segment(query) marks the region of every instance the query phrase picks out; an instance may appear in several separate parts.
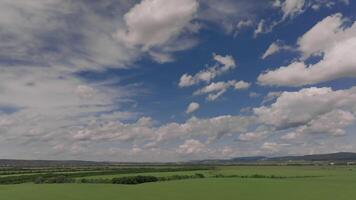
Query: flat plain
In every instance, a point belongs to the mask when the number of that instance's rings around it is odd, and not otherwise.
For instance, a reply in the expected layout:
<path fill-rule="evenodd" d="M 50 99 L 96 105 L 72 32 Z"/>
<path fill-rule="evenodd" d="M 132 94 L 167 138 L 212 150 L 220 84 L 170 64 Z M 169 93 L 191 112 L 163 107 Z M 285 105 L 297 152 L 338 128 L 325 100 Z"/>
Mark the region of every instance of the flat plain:
<path fill-rule="evenodd" d="M 0 185 L 0 200 L 39 200 L 43 199 L 50 200 L 89 200 L 110 199 L 141 200 L 139 199 L 152 200 L 162 199 L 179 200 L 192 200 L 203 199 L 207 200 L 220 199 L 233 199 L 256 200 L 264 199 L 279 200 L 313 200 L 317 199 L 330 200 L 350 200 L 356 197 L 356 167 L 346 166 L 220 166 L 208 170 L 164 172 L 126 174 L 94 176 L 96 178 L 101 178 L 143 175 L 165 176 L 180 175 L 189 175 L 195 173 L 199 173 L 204 174 L 205 178 L 168 181 L 132 185 L 110 184 L 83 184 L 85 183 L 43 184 L 26 183 L 20 184 Z"/>

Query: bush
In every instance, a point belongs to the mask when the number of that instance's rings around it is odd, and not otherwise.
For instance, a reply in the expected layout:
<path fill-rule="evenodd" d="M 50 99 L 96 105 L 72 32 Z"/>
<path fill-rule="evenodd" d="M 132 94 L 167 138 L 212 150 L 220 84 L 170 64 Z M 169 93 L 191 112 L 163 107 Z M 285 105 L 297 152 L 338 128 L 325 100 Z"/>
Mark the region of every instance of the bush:
<path fill-rule="evenodd" d="M 34 183 L 39 184 L 47 183 L 51 184 L 56 183 L 74 183 L 75 181 L 75 179 L 66 177 L 64 176 L 57 176 L 59 177 L 54 177 L 46 178 L 40 177 L 36 178 L 36 181 L 35 179 Z"/>
<path fill-rule="evenodd" d="M 156 182 L 160 180 L 157 177 L 153 176 L 134 176 L 132 177 L 127 177 L 113 178 L 112 181 L 113 184 L 140 184 L 148 182 Z"/>
<path fill-rule="evenodd" d="M 197 173 L 195 174 L 196 178 L 205 178 L 204 174 Z"/>
<path fill-rule="evenodd" d="M 101 178 L 93 179 L 81 178 L 83 179 L 79 179 L 78 182 L 79 183 L 88 183 L 92 184 L 101 183 L 112 183 L 112 180 L 110 179 L 105 179 Z"/>

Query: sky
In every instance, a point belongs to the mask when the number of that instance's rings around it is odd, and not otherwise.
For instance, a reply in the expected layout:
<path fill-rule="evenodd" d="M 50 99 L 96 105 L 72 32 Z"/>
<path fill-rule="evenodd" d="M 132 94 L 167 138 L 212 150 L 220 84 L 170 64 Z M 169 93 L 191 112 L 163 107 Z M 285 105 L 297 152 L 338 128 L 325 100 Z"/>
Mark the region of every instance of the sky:
<path fill-rule="evenodd" d="M 134 162 L 165 162 L 207 159 L 223 159 L 247 156 L 277 156 L 340 152 L 356 152 L 356 2 L 351 0 L 136 0 L 0 0 L 0 158 L 23 159 L 82 160 Z"/>

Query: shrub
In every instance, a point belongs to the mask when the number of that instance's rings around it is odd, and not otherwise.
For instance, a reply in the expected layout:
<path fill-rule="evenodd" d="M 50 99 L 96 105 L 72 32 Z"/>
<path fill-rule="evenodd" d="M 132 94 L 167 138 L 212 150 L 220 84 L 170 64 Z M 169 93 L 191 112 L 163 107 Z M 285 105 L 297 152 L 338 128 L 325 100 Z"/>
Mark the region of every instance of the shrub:
<path fill-rule="evenodd" d="M 132 177 L 127 177 L 113 178 L 112 181 L 113 184 L 140 184 L 148 182 L 156 182 L 160 180 L 157 177 L 153 176 L 134 176 Z"/>

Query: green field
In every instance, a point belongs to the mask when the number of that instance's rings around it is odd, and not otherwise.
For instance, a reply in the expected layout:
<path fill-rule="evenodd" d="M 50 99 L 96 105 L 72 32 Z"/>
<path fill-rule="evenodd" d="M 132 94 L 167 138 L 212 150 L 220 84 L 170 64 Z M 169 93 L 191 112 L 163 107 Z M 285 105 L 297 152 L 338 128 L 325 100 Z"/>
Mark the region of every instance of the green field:
<path fill-rule="evenodd" d="M 13 185 L 0 185 L 0 200 L 86 200 L 119 199 L 131 200 L 144 199 L 150 200 L 167 199 L 171 200 L 224 199 L 232 199 L 255 200 L 265 199 L 278 200 L 313 200 L 317 199 L 328 200 L 351 200 L 356 198 L 356 168 L 342 166 L 310 167 L 250 166 L 245 166 L 241 167 L 218 167 L 212 170 L 198 171 L 205 174 L 209 178 L 170 181 L 150 183 L 135 185 L 95 184 L 35 184 L 29 183 Z M 262 178 L 212 178 L 215 174 L 236 175 L 250 175 L 257 174 L 282 176 L 285 177 L 280 179 Z M 152 175 L 169 176 L 173 174 L 189 174 L 194 172 L 178 172 L 146 173 Z M 303 176 L 316 176 L 307 178 L 297 178 Z M 124 176 L 120 174 L 117 176 Z"/>

